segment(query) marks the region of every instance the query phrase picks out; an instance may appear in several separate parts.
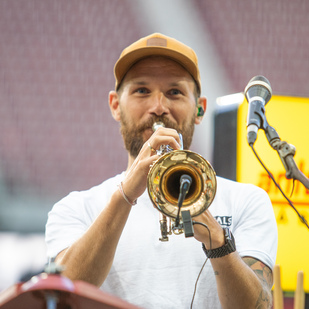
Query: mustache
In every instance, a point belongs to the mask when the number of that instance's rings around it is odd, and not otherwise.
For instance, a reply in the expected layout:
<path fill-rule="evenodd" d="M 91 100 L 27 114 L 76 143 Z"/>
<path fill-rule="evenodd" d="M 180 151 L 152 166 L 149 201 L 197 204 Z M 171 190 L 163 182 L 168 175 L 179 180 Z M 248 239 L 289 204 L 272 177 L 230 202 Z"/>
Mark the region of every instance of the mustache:
<path fill-rule="evenodd" d="M 157 122 L 163 122 L 166 128 L 171 128 L 176 130 L 179 131 L 179 128 L 176 123 L 175 123 L 169 119 L 165 116 L 153 116 L 141 124 L 137 127 L 137 132 L 141 133 L 147 129 L 152 128 L 153 124 Z"/>

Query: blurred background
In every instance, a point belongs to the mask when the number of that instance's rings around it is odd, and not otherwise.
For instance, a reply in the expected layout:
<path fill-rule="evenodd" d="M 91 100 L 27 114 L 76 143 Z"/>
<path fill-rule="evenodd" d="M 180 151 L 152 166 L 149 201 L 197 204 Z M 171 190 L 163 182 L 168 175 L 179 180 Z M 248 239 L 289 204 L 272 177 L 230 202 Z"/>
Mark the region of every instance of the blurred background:
<path fill-rule="evenodd" d="M 202 81 L 202 94 L 208 98 L 208 110 L 201 126 L 197 127 L 192 149 L 200 153 L 212 163 L 214 144 L 214 117 L 220 108 L 215 98 L 243 91 L 249 80 L 256 75 L 263 75 L 269 79 L 275 94 L 308 97 L 309 56 L 309 0 L 235 0 L 231 1 L 217 0 L 65 0 L 0 0 L 0 238 L 0 291 L 42 270 L 46 262 L 44 238 L 44 231 L 48 212 L 54 203 L 71 191 L 87 189 L 126 169 L 126 156 L 118 126 L 111 116 L 108 105 L 108 92 L 114 88 L 113 66 L 123 48 L 141 37 L 157 31 L 178 39 L 192 47 L 198 55 Z"/>

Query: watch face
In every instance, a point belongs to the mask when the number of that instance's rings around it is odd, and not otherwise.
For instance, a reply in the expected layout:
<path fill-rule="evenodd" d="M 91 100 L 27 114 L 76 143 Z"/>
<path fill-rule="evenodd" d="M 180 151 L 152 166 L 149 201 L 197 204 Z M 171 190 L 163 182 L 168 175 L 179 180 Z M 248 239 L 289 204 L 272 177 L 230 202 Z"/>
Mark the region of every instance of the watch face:
<path fill-rule="evenodd" d="M 234 250 L 235 251 L 236 249 L 234 237 L 230 230 L 228 228 L 224 228 L 225 232 L 226 244 L 228 244 L 230 249 Z"/>
<path fill-rule="evenodd" d="M 226 240 L 231 239 L 230 234 L 230 230 L 227 228 L 223 228 L 224 232 L 225 240 L 228 241 Z"/>

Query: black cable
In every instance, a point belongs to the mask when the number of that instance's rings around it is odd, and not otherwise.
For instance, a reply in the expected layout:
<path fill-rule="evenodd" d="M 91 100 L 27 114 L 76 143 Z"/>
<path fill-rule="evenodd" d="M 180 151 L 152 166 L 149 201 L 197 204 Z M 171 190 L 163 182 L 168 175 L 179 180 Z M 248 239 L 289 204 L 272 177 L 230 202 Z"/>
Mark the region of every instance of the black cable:
<path fill-rule="evenodd" d="M 197 287 L 198 282 L 202 272 L 208 260 L 208 258 L 207 257 L 201 268 L 195 283 L 194 293 L 193 294 L 191 303 L 190 308 L 191 309 L 193 308 L 193 304 L 196 293 Z M 193 221 L 192 222 L 193 226 L 194 225 L 196 224 L 204 226 L 208 231 L 209 235 L 210 243 L 210 249 L 212 249 L 212 246 L 211 233 L 207 225 L 201 222 Z"/>
<path fill-rule="evenodd" d="M 201 222 L 196 221 L 192 221 L 192 224 L 195 225 L 195 224 L 204 226 L 208 231 L 209 235 L 210 244 L 210 248 L 209 248 L 211 251 L 212 247 L 212 242 L 211 233 L 209 227 L 205 224 Z"/>
<path fill-rule="evenodd" d="M 193 294 L 191 303 L 190 308 L 191 309 L 193 308 L 193 304 L 197 288 L 197 285 L 201 274 L 208 260 L 208 258 L 206 258 L 205 262 L 203 264 L 196 280 L 195 285 L 194 292 Z"/>
<path fill-rule="evenodd" d="M 250 146 L 253 152 L 258 160 L 269 176 L 272 180 L 283 196 L 294 210 L 297 214 L 300 219 L 307 227 L 309 230 L 309 226 L 306 220 L 298 211 L 293 204 L 293 203 L 285 194 L 278 183 L 277 183 L 272 174 L 266 167 L 262 161 L 259 157 L 255 150 L 252 143 Z"/>

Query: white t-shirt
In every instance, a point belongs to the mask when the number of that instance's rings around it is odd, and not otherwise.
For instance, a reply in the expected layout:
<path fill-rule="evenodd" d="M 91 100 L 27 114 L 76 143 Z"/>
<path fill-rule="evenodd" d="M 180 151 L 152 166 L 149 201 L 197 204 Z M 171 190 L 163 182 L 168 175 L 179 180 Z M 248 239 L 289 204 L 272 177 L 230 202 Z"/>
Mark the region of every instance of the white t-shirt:
<path fill-rule="evenodd" d="M 171 235 L 168 242 L 159 241 L 160 234 L 159 211 L 153 207 L 146 191 L 138 200 L 137 204 L 132 209 L 119 242 L 112 267 L 101 289 L 131 303 L 146 309 L 152 308 L 157 309 L 190 308 L 191 301 L 193 296 L 196 279 L 206 258 L 201 243 L 193 238 L 185 238 L 184 234 L 178 235 Z M 277 247 L 277 229 L 272 206 L 268 196 L 265 191 L 253 185 L 237 183 L 217 176 L 217 192 L 214 200 L 209 209 L 212 214 L 223 227 L 229 227 L 235 238 L 237 250 L 241 256 L 249 256 L 257 258 L 273 269 L 275 263 Z M 55 257 L 59 252 L 68 247 L 80 237 L 92 223 L 104 207 L 117 187 L 124 177 L 122 173 L 89 190 L 80 192 L 73 192 L 57 203 L 49 214 L 46 229 L 46 239 L 49 257 Z M 221 308 L 217 293 L 215 277 L 209 260 L 201 273 L 198 283 L 193 308 Z"/>

